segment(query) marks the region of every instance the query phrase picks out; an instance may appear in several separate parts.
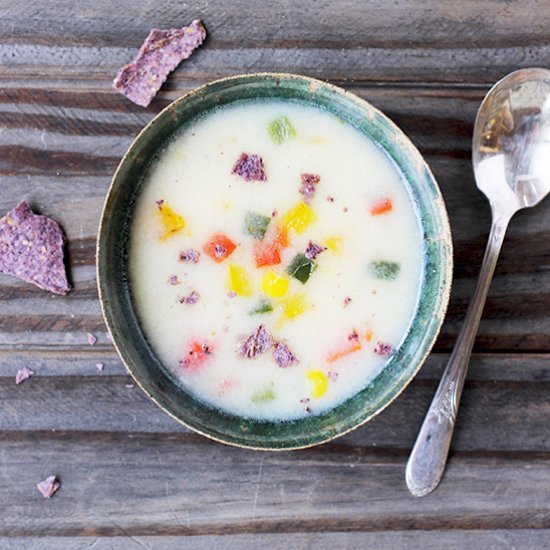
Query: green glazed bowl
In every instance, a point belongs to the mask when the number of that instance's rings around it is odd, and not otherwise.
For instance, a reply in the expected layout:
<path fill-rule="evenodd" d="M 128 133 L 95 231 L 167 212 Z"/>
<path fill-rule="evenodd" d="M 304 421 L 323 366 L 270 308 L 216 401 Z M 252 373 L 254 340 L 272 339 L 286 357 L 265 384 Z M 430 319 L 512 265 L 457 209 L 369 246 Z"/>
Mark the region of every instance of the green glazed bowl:
<path fill-rule="evenodd" d="M 437 336 L 447 307 L 452 275 L 452 244 L 448 220 L 442 197 L 430 169 L 408 138 L 384 115 L 368 103 L 342 89 L 317 80 L 296 75 L 263 73 L 226 78 L 203 86 L 176 100 L 151 121 L 136 138 L 116 170 L 105 202 L 100 225 L 97 252 L 98 284 L 103 313 L 114 344 L 124 364 L 146 394 L 171 416 L 193 430 L 220 442 L 250 448 L 268 450 L 298 449 L 322 443 L 344 434 L 366 422 L 385 408 L 401 393 L 421 367 Z M 200 402 L 187 392 L 159 361 L 145 337 L 134 310 L 128 279 L 128 234 L 136 201 L 148 166 L 174 133 L 200 115 L 219 106 L 238 101 L 278 98 L 321 108 L 343 119 L 371 138 L 392 160 L 401 173 L 416 207 L 424 237 L 424 267 L 419 300 L 414 318 L 401 345 L 382 372 L 364 389 L 335 408 L 324 413 L 292 421 L 277 422 L 252 420 L 224 413 Z"/>

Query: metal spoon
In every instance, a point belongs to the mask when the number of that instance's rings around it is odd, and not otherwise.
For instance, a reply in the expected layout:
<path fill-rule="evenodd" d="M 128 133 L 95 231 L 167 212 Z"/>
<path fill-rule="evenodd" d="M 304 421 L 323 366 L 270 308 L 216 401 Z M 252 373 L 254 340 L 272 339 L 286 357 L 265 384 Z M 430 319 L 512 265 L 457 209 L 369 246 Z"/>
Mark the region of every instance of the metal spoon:
<path fill-rule="evenodd" d="M 509 221 L 518 210 L 537 205 L 550 192 L 550 70 L 533 68 L 519 70 L 508 75 L 493 86 L 484 99 L 477 114 L 473 138 L 473 166 L 477 185 L 491 203 L 492 225 L 476 289 L 465 318 L 464 323 L 438 388 L 410 456 L 406 469 L 406 482 L 411 493 L 418 497 L 427 495 L 437 487 L 443 474 L 455 424 L 460 399 L 472 349 L 491 281 Z"/>

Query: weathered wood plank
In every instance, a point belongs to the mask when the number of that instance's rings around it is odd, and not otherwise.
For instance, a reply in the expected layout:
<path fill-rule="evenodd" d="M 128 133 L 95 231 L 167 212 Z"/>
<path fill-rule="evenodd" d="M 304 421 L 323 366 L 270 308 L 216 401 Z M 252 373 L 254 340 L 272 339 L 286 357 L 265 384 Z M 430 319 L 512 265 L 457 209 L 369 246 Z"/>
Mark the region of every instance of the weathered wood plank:
<path fill-rule="evenodd" d="M 279 49 L 267 46 L 260 48 L 209 49 L 205 46 L 169 77 L 168 88 L 178 87 L 181 81 L 196 83 L 250 72 L 288 72 L 326 79 L 339 83 L 358 82 L 378 83 L 383 82 L 411 84 L 424 83 L 450 84 L 467 82 L 486 86 L 514 70 L 534 66 L 547 66 L 550 55 L 550 45 L 533 46 L 528 52 L 521 46 L 494 48 L 440 48 L 435 55 L 432 48 L 378 48 L 362 47 L 346 49 L 318 48 L 295 48 Z M 9 67 L 9 72 L 0 69 L 0 82 L 9 85 L 30 85 L 42 87 L 46 84 L 74 81 L 76 87 L 91 81 L 96 88 L 109 88 L 117 69 L 130 61 L 138 48 L 84 47 L 47 47 L 32 45 L 8 45 L 0 47 L 0 63 L 5 66 L 15 58 L 22 64 Z M 480 59 L 491 59 L 491 64 L 480 63 Z"/>
<path fill-rule="evenodd" d="M 0 126 L 3 118 L 9 127 L 0 134 L 0 146 L 6 153 L 0 163 L 12 175 L 1 178 L 0 207 L 4 212 L 24 196 L 43 212 L 59 220 L 69 236 L 69 254 L 75 290 L 64 299 L 52 298 L 38 290 L 0 275 L 0 296 L 3 300 L 0 324 L 0 344 L 17 346 L 59 344 L 77 345 L 84 340 L 86 331 L 104 331 L 97 301 L 93 266 L 98 218 L 113 166 L 124 151 L 136 130 L 151 118 L 154 112 L 142 112 L 136 107 L 128 107 L 124 99 L 111 92 L 97 93 L 62 90 L 31 90 L 20 88 L 0 93 Z M 427 155 L 439 180 L 448 205 L 455 243 L 457 269 L 449 315 L 437 347 L 444 351 L 451 347 L 473 289 L 489 223 L 488 208 L 484 198 L 475 188 L 469 162 L 463 158 L 468 152 L 473 118 L 484 91 L 461 88 L 438 90 L 425 87 L 413 90 L 395 87 L 382 89 L 360 86 L 352 89 L 382 108 L 404 128 Z M 545 203 L 533 211 L 521 214 L 513 222 L 501 258 L 476 345 L 478 350 L 548 350 L 549 320 L 546 313 L 550 307 L 550 254 L 546 246 L 549 231 L 547 222 L 550 203 Z M 522 251 L 522 261 L 518 262 L 518 250 Z M 22 158 L 19 154 L 22 146 L 26 152 Z"/>
<path fill-rule="evenodd" d="M 393 47 L 397 45 L 437 47 L 462 45 L 471 40 L 472 47 L 496 47 L 511 43 L 527 46 L 546 44 L 547 36 L 546 24 L 550 21 L 545 2 L 525 1 L 520 11 L 513 6 L 503 7 L 498 0 L 482 1 L 464 0 L 454 5 L 442 5 L 434 0 L 413 4 L 388 6 L 381 0 L 362 2 L 344 0 L 336 5 L 328 0 L 312 2 L 292 0 L 282 5 L 264 5 L 261 9 L 243 0 L 236 0 L 229 4 L 221 0 L 195 2 L 192 7 L 170 0 L 160 5 L 151 0 L 137 4 L 129 0 L 122 0 L 113 11 L 111 2 L 100 0 L 92 6 L 85 4 L 75 5 L 67 0 L 55 0 L 36 7 L 30 19 L 26 2 L 5 4 L 2 8 L 3 41 L 11 43 L 78 45 L 140 46 L 143 35 L 154 26 L 166 27 L 195 18 L 204 18 L 212 36 L 213 48 L 241 47 L 244 43 L 262 47 L 267 42 L 279 48 L 294 47 L 308 48 L 312 45 L 341 48 L 344 36 L 346 45 L 357 47 L 366 43 L 380 47 Z M 73 8 L 72 17 L 68 20 L 64 11 L 68 7 Z"/>
<path fill-rule="evenodd" d="M 86 342 L 80 342 L 80 347 L 68 348 L 64 345 L 34 349 L 16 350 L 0 347 L 0 379 L 14 377 L 18 369 L 26 366 L 32 368 L 38 377 L 76 376 L 81 377 L 98 375 L 95 363 L 104 363 L 103 376 L 120 376 L 126 374 L 126 370 L 118 357 L 111 344 L 106 340 L 92 347 Z M 500 381 L 517 382 L 550 382 L 550 355 L 533 353 L 526 354 L 514 353 L 494 353 L 489 354 L 473 354 L 468 373 L 468 380 L 472 382 L 496 382 Z M 417 380 L 432 381 L 439 380 L 449 358 L 449 354 L 441 353 L 432 353 L 416 377 Z"/>
<path fill-rule="evenodd" d="M 159 5 L 151 0 L 138 4 L 125 0 L 115 11 L 108 1 L 95 2 L 93 10 L 83 5 L 59 1 L 33 5 L 32 18 L 25 2 L 3 6 L 0 22 L 0 35 L 4 37 L 0 55 L 0 61 L 15 79 L 28 73 L 35 79 L 42 75 L 52 79 L 59 72 L 78 78 L 91 72 L 107 80 L 114 69 L 130 59 L 150 28 L 181 25 L 196 17 L 203 18 L 210 33 L 206 45 L 181 68 L 171 80 L 186 78 L 197 80 L 255 70 L 278 70 L 300 72 L 345 81 L 406 81 L 489 82 L 519 66 L 543 65 L 548 62 L 550 51 L 547 32 L 550 17 L 546 2 L 525 2 L 520 10 L 505 6 L 495 0 L 483 2 L 463 1 L 455 6 L 431 1 L 415 4 L 395 4 L 390 8 L 381 0 L 362 3 L 347 1 L 335 3 L 328 0 L 313 2 L 294 1 L 278 4 L 257 6 L 241 0 L 229 3 L 222 0 L 196 2 L 192 8 L 173 1 Z"/>
<path fill-rule="evenodd" d="M 331 452 L 325 447 L 302 452 L 268 454 L 227 448 L 201 439 L 185 445 L 186 435 L 103 434 L 76 436 L 65 433 L 0 433 L 0 494 L 10 494 L 10 504 L 0 509 L 0 535 L 95 536 L 192 535 L 270 532 L 367 531 L 410 530 L 550 528 L 550 503 L 547 498 L 550 482 L 548 455 L 526 461 L 521 458 L 492 458 L 463 455 L 452 456 L 443 484 L 429 498 L 415 499 L 408 494 L 403 478 L 406 454 L 393 455 L 374 450 L 360 453 L 341 447 Z M 37 492 L 35 482 L 52 473 L 60 477 L 62 488 L 51 501 L 45 501 Z"/>
<path fill-rule="evenodd" d="M 42 538 L 20 537 L 14 538 L 0 537 L 0 546 L 5 550 L 19 550 L 23 547 L 27 550 L 57 550 L 93 548 L 95 550 L 134 550 L 140 546 L 148 550 L 256 550 L 265 548 L 271 550 L 325 550 L 332 548 L 351 550 L 364 550 L 369 547 L 378 550 L 394 550 L 407 548 L 429 550 L 463 550 L 467 547 L 489 550 L 500 550 L 507 548 L 542 550 L 550 548 L 550 530 L 542 529 L 528 529 L 516 530 L 502 529 L 486 531 L 413 531 L 367 532 L 276 533 L 270 534 L 259 533 L 236 535 L 217 535 L 173 536 L 157 537 L 153 536 L 83 537 L 52 537 Z"/>
<path fill-rule="evenodd" d="M 0 377 L 0 401 L 2 408 L 0 419 L 0 432 L 61 430 L 96 433 L 102 432 L 187 433 L 185 429 L 150 401 L 138 387 L 126 387 L 130 380 L 112 353 L 93 351 L 85 353 L 73 353 L 61 359 L 60 353 L 0 355 L 1 374 L 10 372 L 10 377 Z M 547 428 L 550 422 L 550 405 L 547 400 L 550 389 L 550 370 L 548 356 L 535 357 L 531 360 L 526 356 L 506 358 L 495 355 L 474 357 L 464 393 L 453 448 L 457 452 L 493 452 L 547 453 L 550 459 L 550 445 Z M 434 356 L 421 374 L 392 406 L 363 427 L 334 443 L 358 451 L 370 448 L 410 449 L 435 390 L 447 356 Z M 22 366 L 30 366 L 36 375 L 17 387 L 14 382 L 15 371 Z M 102 362 L 106 365 L 102 374 L 96 371 L 95 362 Z M 36 364 L 24 358 L 36 358 Z"/>

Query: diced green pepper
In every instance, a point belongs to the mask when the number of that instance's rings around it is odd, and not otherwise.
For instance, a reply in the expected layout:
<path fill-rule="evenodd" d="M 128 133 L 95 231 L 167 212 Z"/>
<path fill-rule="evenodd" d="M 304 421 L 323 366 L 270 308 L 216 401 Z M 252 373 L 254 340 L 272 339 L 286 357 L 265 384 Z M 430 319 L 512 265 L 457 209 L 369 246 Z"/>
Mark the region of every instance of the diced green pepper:
<path fill-rule="evenodd" d="M 266 300 L 261 300 L 257 306 L 249 312 L 250 315 L 261 314 L 263 314 L 268 313 L 273 311 L 273 308 L 270 302 Z"/>
<path fill-rule="evenodd" d="M 267 389 L 258 391 L 251 396 L 251 401 L 254 403 L 263 403 L 275 400 L 275 394 L 272 388 Z"/>
<path fill-rule="evenodd" d="M 307 282 L 310 276 L 315 270 L 318 266 L 313 261 L 309 259 L 302 253 L 298 253 L 294 258 L 288 267 L 287 272 L 292 276 L 297 279 L 303 284 Z"/>
<path fill-rule="evenodd" d="M 374 261 L 369 264 L 370 272 L 377 278 L 387 280 L 395 280 L 399 274 L 400 268 L 400 264 L 396 262 L 386 261 Z"/>
<path fill-rule="evenodd" d="M 257 239 L 261 240 L 264 236 L 271 219 L 269 216 L 267 216 L 252 212 L 247 212 L 245 216 L 244 229 L 245 233 L 250 235 Z"/>
<path fill-rule="evenodd" d="M 296 137 L 296 131 L 287 116 L 280 116 L 268 123 L 267 128 L 271 138 L 276 144 L 280 144 L 287 140 Z"/>

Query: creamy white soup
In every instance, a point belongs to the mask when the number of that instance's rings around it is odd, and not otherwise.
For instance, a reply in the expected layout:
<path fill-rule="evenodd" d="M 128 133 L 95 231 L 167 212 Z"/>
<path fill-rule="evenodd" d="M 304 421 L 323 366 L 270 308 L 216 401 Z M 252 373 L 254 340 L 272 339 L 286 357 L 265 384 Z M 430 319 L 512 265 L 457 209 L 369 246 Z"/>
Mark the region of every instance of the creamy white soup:
<path fill-rule="evenodd" d="M 169 144 L 149 170 L 136 206 L 130 241 L 129 266 L 133 301 L 146 338 L 167 369 L 200 401 L 227 412 L 254 419 L 288 420 L 327 411 L 366 387 L 385 366 L 403 341 L 416 309 L 423 268 L 423 242 L 415 208 L 400 175 L 388 157 L 371 140 L 349 124 L 320 109 L 287 102 L 269 101 L 243 103 L 221 108 L 196 121 Z"/>

